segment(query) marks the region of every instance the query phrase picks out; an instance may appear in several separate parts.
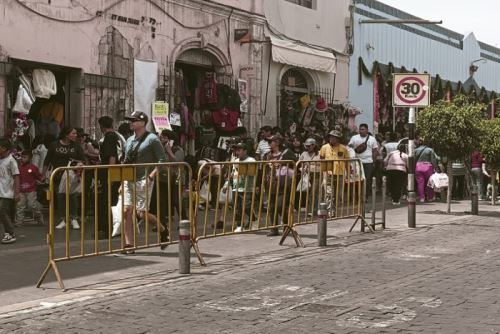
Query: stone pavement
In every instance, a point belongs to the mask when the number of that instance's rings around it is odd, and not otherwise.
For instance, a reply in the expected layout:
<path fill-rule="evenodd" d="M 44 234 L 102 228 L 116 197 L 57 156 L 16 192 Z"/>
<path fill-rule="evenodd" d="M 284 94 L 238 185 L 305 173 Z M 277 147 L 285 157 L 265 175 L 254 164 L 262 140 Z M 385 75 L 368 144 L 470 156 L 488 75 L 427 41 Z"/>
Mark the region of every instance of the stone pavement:
<path fill-rule="evenodd" d="M 0 328 L 2 332 L 19 333 L 262 333 L 286 332 L 343 333 L 418 332 L 434 333 L 500 333 L 500 304 L 496 303 L 500 285 L 498 237 L 500 230 L 500 208 L 481 204 L 481 217 L 463 215 L 469 204 L 464 202 L 453 206 L 454 215 L 439 214 L 445 204 L 437 203 L 418 205 L 418 229 L 406 229 L 406 208 L 391 208 L 388 212 L 388 229 L 374 234 L 346 233 L 352 221 L 340 221 L 329 225 L 329 247 L 319 248 L 314 246 L 315 224 L 299 229 L 307 244 L 306 248 L 294 248 L 290 239 L 285 247 L 280 247 L 261 234 L 248 234 L 202 241 L 200 246 L 207 258 L 208 267 L 199 267 L 193 257 L 193 276 L 176 275 L 176 249 L 172 246 L 165 255 L 154 251 L 130 257 L 105 257 L 73 262 L 76 268 L 63 270 L 67 285 L 74 288 L 65 294 L 53 289 L 42 290 L 29 287 L 21 287 L 1 292 Z M 99 268 L 99 265 L 112 265 L 116 261 L 123 267 Z"/>

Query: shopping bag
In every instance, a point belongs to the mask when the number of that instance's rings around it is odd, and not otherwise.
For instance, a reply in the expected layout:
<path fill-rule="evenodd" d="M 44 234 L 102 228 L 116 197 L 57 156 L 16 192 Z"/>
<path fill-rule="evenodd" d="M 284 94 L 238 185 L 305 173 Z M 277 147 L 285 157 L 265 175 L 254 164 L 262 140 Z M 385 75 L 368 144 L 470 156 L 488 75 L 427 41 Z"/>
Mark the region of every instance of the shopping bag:
<path fill-rule="evenodd" d="M 59 185 L 58 190 L 59 193 L 65 193 L 68 191 L 69 194 L 74 194 L 81 193 L 81 179 L 80 175 L 73 170 L 67 170 L 63 172 Z M 68 179 L 69 186 L 67 189 L 67 181 Z"/>
<path fill-rule="evenodd" d="M 228 204 L 232 203 L 233 199 L 232 188 L 228 186 L 227 185 L 227 181 L 225 186 L 221 188 L 219 195 L 219 204 L 224 204 L 227 202 Z"/>
<path fill-rule="evenodd" d="M 306 173 L 302 174 L 301 178 L 297 186 L 296 191 L 299 192 L 307 192 L 311 185 L 309 179 L 309 173 Z"/>
<path fill-rule="evenodd" d="M 119 236 L 121 233 L 122 213 L 122 202 L 121 195 L 120 195 L 117 203 L 115 206 L 111 207 L 112 215 L 113 226 L 112 237 Z"/>
<path fill-rule="evenodd" d="M 447 188 L 449 185 L 449 181 L 448 177 L 446 173 L 435 173 L 429 178 L 427 186 L 434 189 L 435 192 L 440 192 L 442 188 Z"/>
<path fill-rule="evenodd" d="M 199 203 L 206 203 L 210 201 L 210 193 L 209 189 L 208 184 L 207 182 L 204 182 L 200 188 L 199 193 Z"/>

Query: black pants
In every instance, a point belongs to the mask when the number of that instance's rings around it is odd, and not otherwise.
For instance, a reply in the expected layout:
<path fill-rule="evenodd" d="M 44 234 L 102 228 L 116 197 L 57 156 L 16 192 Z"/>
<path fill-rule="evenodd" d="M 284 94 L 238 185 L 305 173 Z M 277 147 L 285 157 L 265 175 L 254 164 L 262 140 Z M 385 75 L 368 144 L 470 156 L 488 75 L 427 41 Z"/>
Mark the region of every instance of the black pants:
<path fill-rule="evenodd" d="M 14 233 L 14 225 L 13 225 L 15 201 L 11 198 L 0 198 L 0 220 L 3 225 L 4 229 L 4 233 L 8 233 L 12 235 L 13 237 Z"/>
<path fill-rule="evenodd" d="M 270 217 L 269 225 L 279 227 L 279 217 L 281 216 L 282 220 L 282 224 L 284 225 L 288 224 L 288 220 L 290 203 L 290 197 L 291 191 L 287 190 L 286 194 L 283 190 L 279 190 L 278 196 L 276 193 L 271 193 L 269 207 L 269 219 Z"/>
<path fill-rule="evenodd" d="M 250 217 L 252 213 L 252 192 L 246 192 L 248 193 L 240 192 L 235 192 L 236 195 L 237 193 L 236 212 L 236 226 L 241 226 L 242 219 L 243 219 L 245 215 L 249 217 L 250 220 L 254 217 Z M 254 210 L 253 215 L 255 215 L 255 207 Z"/>
<path fill-rule="evenodd" d="M 111 211 L 111 207 L 116 205 L 118 201 L 118 191 L 120 184 L 119 182 L 113 182 L 111 185 L 111 203 L 109 203 L 108 196 L 108 179 L 107 170 L 99 170 L 99 183 L 100 185 L 98 194 L 99 198 L 98 207 L 98 230 L 107 234 L 109 230 L 109 226 L 112 226 L 112 214 L 111 216 L 111 220 L 109 220 L 109 212 Z"/>
<path fill-rule="evenodd" d="M 452 197 L 459 200 L 463 200 L 464 195 L 465 175 L 454 175 L 453 178 L 453 182 Z"/>
<path fill-rule="evenodd" d="M 175 177 L 171 177 L 170 188 L 171 186 L 170 197 L 168 190 L 168 181 L 160 181 L 158 187 L 156 181 L 153 189 L 152 196 L 150 206 L 150 213 L 155 214 L 159 214 L 160 222 L 163 226 L 168 226 L 168 221 L 169 207 L 170 205 L 172 216 L 175 209 L 180 219 L 189 219 L 184 206 L 180 204 L 179 193 L 182 189 L 175 181 Z M 160 207 L 159 212 L 157 206 L 157 195 L 160 199 Z M 183 201 L 183 204 L 187 204 L 187 201 Z M 184 196 L 181 191 L 180 196 Z"/>
<path fill-rule="evenodd" d="M 362 163 L 366 180 L 366 193 L 367 197 L 371 195 L 372 191 L 372 180 L 374 165 L 373 163 Z"/>
<path fill-rule="evenodd" d="M 406 172 L 395 170 L 389 170 L 385 173 L 387 173 L 388 180 L 388 188 L 393 202 L 399 202 L 404 183 L 407 176 Z"/>

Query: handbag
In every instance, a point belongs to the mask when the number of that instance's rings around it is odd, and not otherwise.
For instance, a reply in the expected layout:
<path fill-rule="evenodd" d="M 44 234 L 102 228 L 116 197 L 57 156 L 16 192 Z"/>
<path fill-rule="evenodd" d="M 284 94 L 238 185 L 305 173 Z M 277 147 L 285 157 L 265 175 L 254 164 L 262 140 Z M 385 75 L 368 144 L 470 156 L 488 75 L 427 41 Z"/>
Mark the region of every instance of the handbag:
<path fill-rule="evenodd" d="M 354 148 L 355 153 L 360 154 L 366 151 L 367 147 L 367 143 L 369 139 L 370 135 L 367 135 L 367 137 L 365 141 L 359 145 Z"/>

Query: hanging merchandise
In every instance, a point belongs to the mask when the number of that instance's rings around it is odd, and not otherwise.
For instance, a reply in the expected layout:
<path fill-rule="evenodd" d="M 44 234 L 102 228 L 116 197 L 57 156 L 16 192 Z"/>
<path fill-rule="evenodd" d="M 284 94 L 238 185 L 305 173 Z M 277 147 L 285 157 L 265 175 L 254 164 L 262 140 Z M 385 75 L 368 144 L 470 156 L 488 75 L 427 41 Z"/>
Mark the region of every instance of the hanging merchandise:
<path fill-rule="evenodd" d="M 374 107 L 373 114 L 373 130 L 374 134 L 378 134 L 379 118 L 380 105 L 379 88 L 379 75 L 380 74 L 376 73 L 373 77 L 373 109 Z"/>
<path fill-rule="evenodd" d="M 15 104 L 12 109 L 12 111 L 19 113 L 28 114 L 32 104 L 34 103 L 34 99 L 32 99 L 25 88 L 21 83 L 18 88 Z"/>
<path fill-rule="evenodd" d="M 218 130 L 225 131 L 223 132 L 228 132 L 236 130 L 238 123 L 239 111 L 231 110 L 227 108 L 224 108 L 219 110 L 212 113 L 213 121 Z"/>
<path fill-rule="evenodd" d="M 13 131 L 11 135 L 11 139 L 15 142 L 22 137 L 26 135 L 28 130 L 30 126 L 25 113 L 19 113 L 15 119 L 13 120 L 14 126 Z"/>
<path fill-rule="evenodd" d="M 361 109 L 351 105 L 348 105 L 347 107 L 348 121 L 348 126 L 349 130 L 353 133 L 355 133 L 358 131 L 355 120 L 356 116 L 362 113 Z"/>
<path fill-rule="evenodd" d="M 181 116 L 177 110 L 173 110 L 169 115 L 169 119 L 170 123 L 172 126 L 176 126 L 180 127 L 181 125 Z"/>
<path fill-rule="evenodd" d="M 49 134 L 58 137 L 61 128 L 64 124 L 64 106 L 60 103 L 55 101 L 51 101 L 44 104 L 40 109 L 40 120 L 37 126 L 37 135 L 47 135 Z"/>
<path fill-rule="evenodd" d="M 217 84 L 213 72 L 208 72 L 205 74 L 205 78 L 202 84 L 201 91 L 200 101 L 201 105 L 210 105 L 217 104 L 218 100 L 218 95 Z"/>
<path fill-rule="evenodd" d="M 17 69 L 19 73 L 19 77 L 18 78 L 21 84 L 24 88 L 29 96 L 31 100 L 31 101 L 35 101 L 35 97 L 33 92 L 32 83 L 30 78 L 24 74 L 22 72 L 18 67 Z"/>
<path fill-rule="evenodd" d="M 36 69 L 32 71 L 33 81 L 33 85 L 34 93 L 35 97 L 46 98 L 47 100 L 51 96 L 57 94 L 57 86 L 56 79 L 54 75 L 51 71 L 43 69 Z"/>
<path fill-rule="evenodd" d="M 300 98 L 300 102 L 302 109 L 303 110 L 304 110 L 310 105 L 311 99 L 309 95 L 307 94 L 306 94 L 301 97 Z"/>

